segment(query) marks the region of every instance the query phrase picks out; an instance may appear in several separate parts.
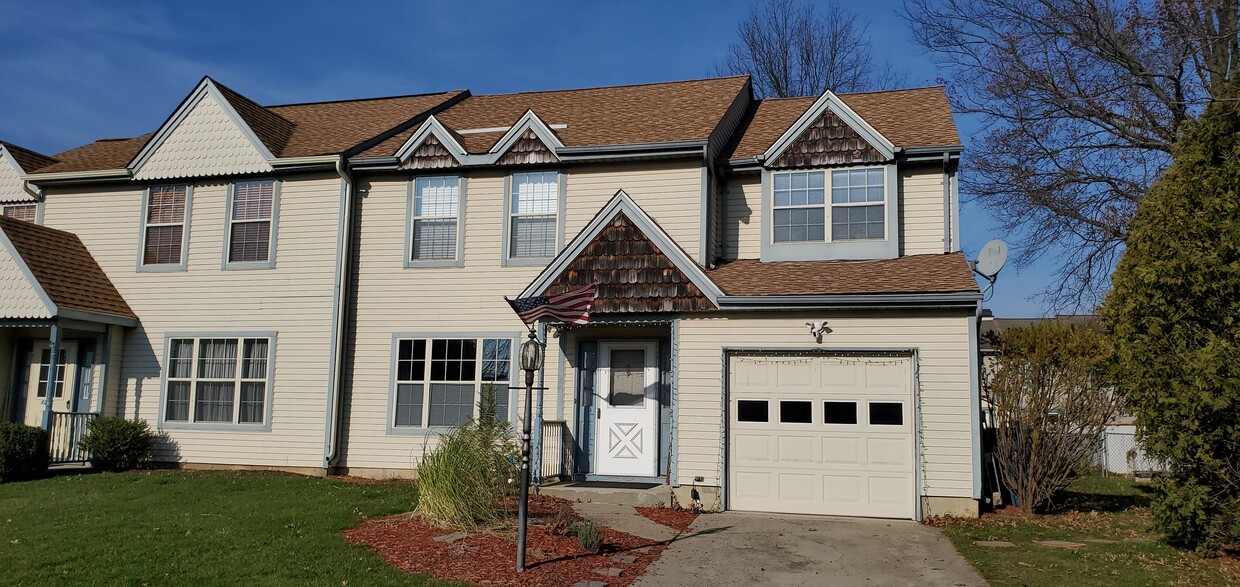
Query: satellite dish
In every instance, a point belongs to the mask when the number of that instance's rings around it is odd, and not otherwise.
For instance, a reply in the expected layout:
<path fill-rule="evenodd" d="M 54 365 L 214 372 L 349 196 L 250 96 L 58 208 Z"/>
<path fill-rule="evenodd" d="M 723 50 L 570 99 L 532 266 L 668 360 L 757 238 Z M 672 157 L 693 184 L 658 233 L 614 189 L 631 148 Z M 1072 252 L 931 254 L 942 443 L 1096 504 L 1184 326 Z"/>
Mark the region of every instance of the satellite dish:
<path fill-rule="evenodd" d="M 1006 261 L 1008 253 L 1008 246 L 1004 241 L 996 239 L 988 242 L 982 247 L 974 264 L 974 270 L 987 279 L 993 279 L 996 274 L 1002 269 Z"/>

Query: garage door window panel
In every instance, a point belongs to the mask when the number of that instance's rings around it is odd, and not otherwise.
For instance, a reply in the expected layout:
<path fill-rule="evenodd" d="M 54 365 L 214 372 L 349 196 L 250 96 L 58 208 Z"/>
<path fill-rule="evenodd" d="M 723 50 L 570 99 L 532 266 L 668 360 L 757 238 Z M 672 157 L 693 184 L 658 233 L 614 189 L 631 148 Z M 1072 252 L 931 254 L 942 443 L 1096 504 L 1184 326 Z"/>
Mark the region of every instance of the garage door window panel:
<path fill-rule="evenodd" d="M 869 405 L 869 424 L 872 426 L 904 426 L 904 404 L 901 402 L 871 402 Z"/>
<path fill-rule="evenodd" d="M 823 405 L 824 413 L 823 422 L 828 425 L 853 425 L 857 424 L 857 403 L 850 401 L 825 401 Z"/>
<path fill-rule="evenodd" d="M 769 403 L 764 400 L 738 400 L 737 405 L 737 422 L 764 423 L 769 422 Z"/>
<path fill-rule="evenodd" d="M 813 422 L 812 413 L 812 402 L 808 401 L 780 401 L 780 423 L 809 424 Z"/>

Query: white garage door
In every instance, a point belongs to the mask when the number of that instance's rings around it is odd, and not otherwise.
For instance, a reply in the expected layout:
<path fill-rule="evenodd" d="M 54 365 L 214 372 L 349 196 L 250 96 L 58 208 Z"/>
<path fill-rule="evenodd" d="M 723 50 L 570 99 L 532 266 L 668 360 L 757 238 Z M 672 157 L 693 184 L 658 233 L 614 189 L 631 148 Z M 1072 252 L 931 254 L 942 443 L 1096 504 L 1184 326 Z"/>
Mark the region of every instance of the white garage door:
<path fill-rule="evenodd" d="M 906 357 L 816 357 L 771 355 L 733 357 L 730 362 L 729 394 L 728 483 L 729 508 L 737 510 L 893 518 L 914 518 L 915 468 L 911 361 Z"/>

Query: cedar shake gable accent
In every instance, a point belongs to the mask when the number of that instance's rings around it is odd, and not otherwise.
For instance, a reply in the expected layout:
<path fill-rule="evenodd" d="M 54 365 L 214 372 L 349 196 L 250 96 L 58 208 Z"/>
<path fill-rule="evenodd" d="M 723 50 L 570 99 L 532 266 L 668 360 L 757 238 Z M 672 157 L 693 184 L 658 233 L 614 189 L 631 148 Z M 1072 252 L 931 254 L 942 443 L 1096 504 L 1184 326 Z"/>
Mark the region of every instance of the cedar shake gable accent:
<path fill-rule="evenodd" d="M 527 129 L 520 137 L 495 163 L 502 165 L 536 164 L 557 162 L 558 158 L 536 134 L 532 129 Z"/>
<path fill-rule="evenodd" d="M 592 312 L 605 313 L 666 312 L 694 312 L 715 310 L 715 305 L 704 294 L 623 212 L 618 212 L 546 290 L 546 294 L 559 293 L 597 283 L 598 291 Z"/>
<path fill-rule="evenodd" d="M 0 216 L 0 228 L 27 267 L 37 283 L 59 310 L 71 310 L 133 319 L 137 317 L 78 237 L 71 233 Z"/>
<path fill-rule="evenodd" d="M 773 168 L 815 167 L 838 165 L 863 164 L 885 162 L 887 158 L 846 122 L 829 109 L 824 111 L 774 160 L 766 166 Z"/>
<path fill-rule="evenodd" d="M 913 255 L 884 260 L 850 261 L 804 261 L 764 262 L 754 259 L 733 260 L 707 271 L 707 276 L 729 296 L 847 295 L 852 294 L 902 294 L 979 292 L 978 287 L 963 251 L 944 254 Z"/>
<path fill-rule="evenodd" d="M 457 160 L 439 140 L 437 136 L 430 134 L 413 151 L 405 164 L 405 168 L 416 169 L 433 169 L 459 167 L 461 165 Z"/>

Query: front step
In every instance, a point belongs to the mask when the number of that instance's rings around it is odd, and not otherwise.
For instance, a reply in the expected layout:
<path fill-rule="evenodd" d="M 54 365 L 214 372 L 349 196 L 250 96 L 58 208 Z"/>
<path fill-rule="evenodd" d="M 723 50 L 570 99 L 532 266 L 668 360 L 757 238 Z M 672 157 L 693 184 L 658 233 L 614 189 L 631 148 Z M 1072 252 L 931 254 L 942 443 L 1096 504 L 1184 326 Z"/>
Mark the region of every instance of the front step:
<path fill-rule="evenodd" d="M 577 502 L 610 504 L 614 505 L 640 507 L 670 507 L 672 503 L 672 493 L 669 485 L 630 484 L 625 483 L 575 482 L 569 482 L 541 487 L 539 491 L 545 494 Z"/>

